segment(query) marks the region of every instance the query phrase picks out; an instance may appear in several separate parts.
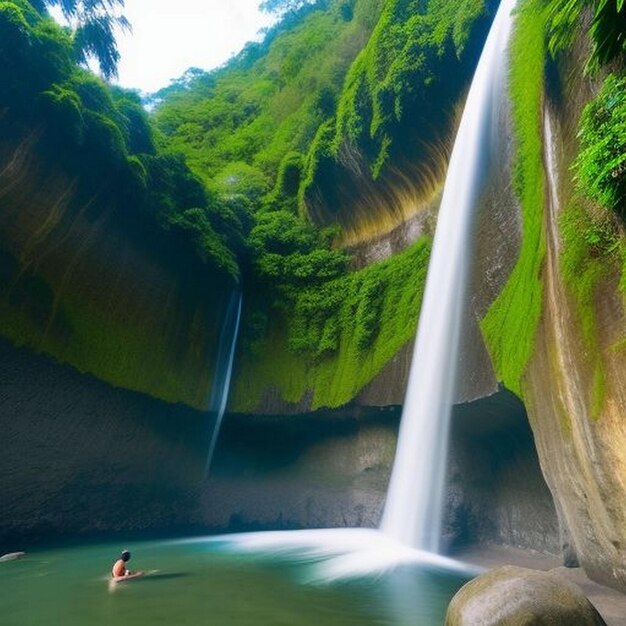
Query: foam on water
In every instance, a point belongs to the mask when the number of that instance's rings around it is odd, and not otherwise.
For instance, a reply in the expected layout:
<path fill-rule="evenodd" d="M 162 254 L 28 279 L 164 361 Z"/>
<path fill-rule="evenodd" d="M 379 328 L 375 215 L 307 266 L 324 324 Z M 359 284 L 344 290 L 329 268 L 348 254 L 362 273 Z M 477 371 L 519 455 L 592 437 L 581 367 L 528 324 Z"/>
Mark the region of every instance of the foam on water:
<path fill-rule="evenodd" d="M 400 566 L 411 565 L 468 577 L 477 575 L 480 570 L 450 558 L 428 552 L 413 549 L 404 545 L 375 529 L 315 529 L 317 530 L 274 531 L 234 534 L 180 540 L 176 543 L 202 543 L 221 544 L 225 550 L 232 552 L 244 552 L 274 559 L 283 559 L 294 562 L 311 564 L 306 573 L 307 583 L 329 583 L 337 580 L 362 577 L 380 576 Z"/>

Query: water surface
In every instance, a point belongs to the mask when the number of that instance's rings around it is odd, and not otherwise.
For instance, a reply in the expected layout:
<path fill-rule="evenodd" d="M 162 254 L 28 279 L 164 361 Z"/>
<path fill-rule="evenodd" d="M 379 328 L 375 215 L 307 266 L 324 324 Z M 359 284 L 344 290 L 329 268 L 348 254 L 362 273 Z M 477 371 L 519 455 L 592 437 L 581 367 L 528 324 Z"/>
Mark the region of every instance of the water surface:
<path fill-rule="evenodd" d="M 467 579 L 467 575 L 431 564 L 405 562 L 394 567 L 350 577 L 323 575 L 325 564 L 332 562 L 332 557 L 317 550 L 301 550 L 296 545 L 281 551 L 270 545 L 259 547 L 256 543 L 223 537 L 189 541 L 135 543 L 127 546 L 107 543 L 32 551 L 23 560 L 0 564 L 0 622 L 5 626 L 47 625 L 60 624 L 67 626 L 130 624 L 137 626 L 160 624 L 190 625 L 213 624 L 220 626 L 366 626 L 370 625 L 441 626 L 447 605 L 453 594 Z M 160 571 L 149 576 L 110 587 L 108 578 L 111 565 L 124 546 L 132 551 L 131 568 Z"/>

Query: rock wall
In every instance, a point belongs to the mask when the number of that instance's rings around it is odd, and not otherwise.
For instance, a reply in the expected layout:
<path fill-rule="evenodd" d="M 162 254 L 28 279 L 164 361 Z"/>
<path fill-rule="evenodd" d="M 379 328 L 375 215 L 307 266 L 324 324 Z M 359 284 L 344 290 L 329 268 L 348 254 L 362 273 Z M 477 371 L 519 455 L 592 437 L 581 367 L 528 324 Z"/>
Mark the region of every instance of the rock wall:
<path fill-rule="evenodd" d="M 3 453 L 0 457 L 0 546 L 9 551 L 17 542 L 106 533 L 181 533 L 303 526 L 375 525 L 380 514 L 390 463 L 394 451 L 397 410 L 359 416 L 332 415 L 278 420 L 272 418 L 226 417 L 208 482 L 205 477 L 205 462 L 215 417 L 178 405 L 170 405 L 135 392 L 114 388 L 96 379 L 0 340 L 0 428 L 3 434 Z"/>
<path fill-rule="evenodd" d="M 124 208 L 107 203 L 107 187 L 104 180 L 100 189 L 80 190 L 80 181 L 43 155 L 36 131 L 19 143 L 0 140 L 0 334 L 18 345 L 26 345 L 118 386 L 136 390 L 171 401 L 181 401 L 200 408 L 208 397 L 222 314 L 227 300 L 225 290 L 209 287 L 201 277 L 178 263 L 174 253 L 161 243 L 156 232 L 141 223 L 125 222 Z"/>
<path fill-rule="evenodd" d="M 154 533 L 178 534 L 304 527 L 377 526 L 380 519 L 396 443 L 400 407 L 319 413 L 289 417 L 227 415 L 208 479 L 205 475 L 205 462 L 214 417 L 177 405 L 170 405 L 134 392 L 115 388 L 23 349 L 17 350 L 4 341 L 0 343 L 0 425 L 3 435 L 3 454 L 0 458 L 0 548 L 10 551 L 37 540 L 113 533 L 124 535 Z M 475 542 L 492 542 L 552 551 L 556 541 L 556 518 L 541 478 L 523 409 L 506 396 L 457 408 L 451 459 L 447 533 L 450 546 Z"/>
<path fill-rule="evenodd" d="M 619 285 L 619 270 L 607 268 L 593 292 L 593 314 L 598 331 L 594 347 L 583 332 L 581 308 L 564 278 L 562 264 L 565 243 L 562 236 L 561 220 L 566 207 L 584 201 L 575 196 L 571 167 L 578 150 L 577 127 L 581 111 L 597 90 L 597 83 L 580 73 L 588 51 L 576 45 L 571 54 L 560 59 L 560 65 L 549 63 L 541 124 L 546 191 L 543 207 L 543 230 L 546 242 L 545 262 L 540 268 L 543 292 L 542 313 L 534 343 L 534 350 L 522 380 L 522 390 L 543 474 L 552 494 L 559 519 L 565 562 L 570 565 L 580 564 L 592 579 L 626 590 L 626 448 L 626 393 L 623 382 L 626 371 L 626 354 L 618 347 L 626 334 L 626 313 Z M 500 201 L 487 212 L 492 223 L 479 228 L 479 268 L 474 273 L 475 308 L 480 319 L 502 287 L 517 256 L 522 235 L 520 213 L 510 185 L 505 179 L 498 184 Z M 603 378 L 600 407 L 594 406 L 597 402 L 599 369 Z M 581 222 L 581 232 L 589 225 Z"/>
<path fill-rule="evenodd" d="M 491 396 L 477 401 L 456 405 L 453 410 L 447 502 L 447 527 L 448 539 L 453 545 L 465 542 L 499 544 L 554 554 L 560 554 L 560 530 L 553 501 L 540 470 L 532 432 L 530 428 L 524 406 L 514 394 L 502 389 Z"/>
<path fill-rule="evenodd" d="M 596 310 L 599 332 L 598 339 L 605 379 L 604 399 L 600 413 L 594 417 L 591 402 L 594 372 L 587 356 L 576 305 L 562 278 L 559 257 L 563 245 L 558 228 L 560 211 L 567 200 L 568 165 L 571 161 L 571 136 L 565 130 L 568 119 L 545 109 L 545 136 L 546 156 L 550 193 L 545 221 L 548 238 L 547 260 L 545 270 L 546 295 L 544 314 L 537 338 L 535 354 L 528 368 L 525 384 L 530 416 L 544 473 L 554 495 L 563 523 L 568 528 L 570 559 L 577 558 L 589 576 L 598 581 L 626 590 L 626 428 L 623 417 L 626 406 L 626 392 L 623 382 L 626 371 L 626 354 L 613 348 L 624 336 L 626 321 L 623 298 L 619 291 L 617 274 L 610 278 L 597 291 Z"/>

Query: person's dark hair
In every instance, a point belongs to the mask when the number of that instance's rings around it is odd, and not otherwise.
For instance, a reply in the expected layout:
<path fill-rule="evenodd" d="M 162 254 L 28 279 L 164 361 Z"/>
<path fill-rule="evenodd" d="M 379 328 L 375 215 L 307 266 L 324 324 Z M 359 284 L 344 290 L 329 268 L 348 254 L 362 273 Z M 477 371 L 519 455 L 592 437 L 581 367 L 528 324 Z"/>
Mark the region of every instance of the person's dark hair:
<path fill-rule="evenodd" d="M 128 561 L 131 557 L 131 553 L 127 550 L 123 550 L 121 554 L 121 558 L 124 562 Z"/>

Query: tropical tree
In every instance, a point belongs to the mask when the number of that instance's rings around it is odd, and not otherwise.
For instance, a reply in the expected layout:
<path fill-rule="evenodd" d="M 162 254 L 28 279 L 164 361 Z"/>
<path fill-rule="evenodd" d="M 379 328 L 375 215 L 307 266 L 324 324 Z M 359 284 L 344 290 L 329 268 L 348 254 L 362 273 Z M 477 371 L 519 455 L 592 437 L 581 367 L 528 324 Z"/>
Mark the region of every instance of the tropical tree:
<path fill-rule="evenodd" d="M 98 63 L 103 76 L 107 79 L 117 76 L 117 67 L 120 57 L 115 38 L 115 28 L 124 31 L 130 30 L 130 25 L 126 18 L 118 12 L 124 8 L 124 0 L 31 0 L 31 4 L 41 12 L 48 7 L 58 7 L 74 30 L 74 48 L 76 59 L 79 63 L 86 63 L 89 58 L 94 58 Z"/>
<path fill-rule="evenodd" d="M 570 46 L 577 31 L 577 26 L 585 9 L 591 9 L 592 16 L 589 32 L 593 45 L 591 57 L 587 64 L 587 71 L 595 71 L 601 66 L 611 62 L 623 56 L 626 52 L 626 0 L 552 0 L 549 6 L 548 19 L 548 40 L 550 49 L 553 55 Z"/>

